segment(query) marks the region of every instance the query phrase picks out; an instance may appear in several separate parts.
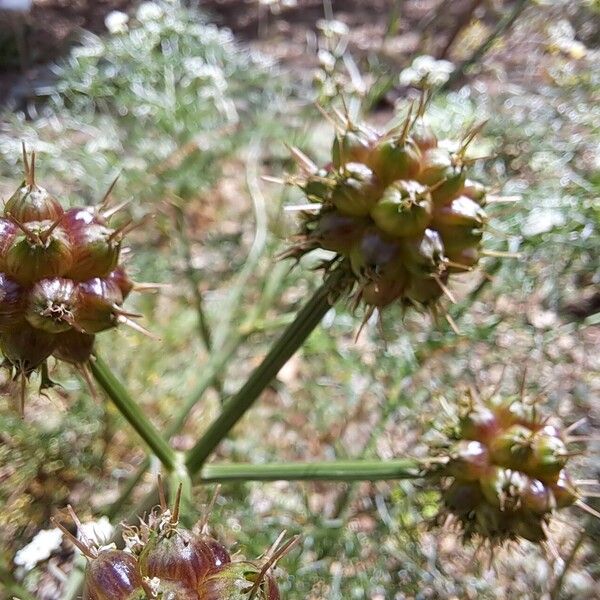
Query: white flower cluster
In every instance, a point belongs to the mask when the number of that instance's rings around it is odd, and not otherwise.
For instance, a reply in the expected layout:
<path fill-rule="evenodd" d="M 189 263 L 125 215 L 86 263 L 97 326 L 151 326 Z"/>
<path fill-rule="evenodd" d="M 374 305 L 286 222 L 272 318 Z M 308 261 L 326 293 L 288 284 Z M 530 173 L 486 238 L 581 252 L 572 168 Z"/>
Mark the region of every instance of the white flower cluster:
<path fill-rule="evenodd" d="M 400 72 L 399 76 L 400 84 L 405 86 L 426 87 L 433 87 L 444 84 L 449 78 L 454 69 L 454 65 L 450 61 L 444 60 L 437 60 L 433 57 L 428 55 L 422 55 L 415 58 L 410 66 Z"/>

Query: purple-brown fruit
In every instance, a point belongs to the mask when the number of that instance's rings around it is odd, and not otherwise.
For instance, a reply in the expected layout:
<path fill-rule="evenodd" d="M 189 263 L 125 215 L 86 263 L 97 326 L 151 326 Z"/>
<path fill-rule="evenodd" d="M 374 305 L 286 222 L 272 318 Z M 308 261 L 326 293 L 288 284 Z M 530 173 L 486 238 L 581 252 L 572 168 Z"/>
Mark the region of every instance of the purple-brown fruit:
<path fill-rule="evenodd" d="M 397 277 L 387 277 L 381 276 L 365 283 L 361 289 L 361 299 L 368 305 L 382 308 L 390 304 L 401 297 L 404 293 L 406 286 L 406 279 L 398 272 Z"/>
<path fill-rule="evenodd" d="M 12 246 L 19 232 L 17 225 L 11 221 L 6 219 L 0 218 L 0 272 L 5 270 L 6 262 L 6 256 L 8 251 Z"/>
<path fill-rule="evenodd" d="M 25 313 L 25 319 L 34 327 L 52 333 L 60 333 L 70 329 L 74 321 L 74 313 L 76 298 L 76 288 L 74 282 L 69 279 L 61 278 L 51 278 L 38 281 L 31 289 L 28 294 L 28 301 Z"/>
<path fill-rule="evenodd" d="M 0 349 L 4 357 L 20 371 L 26 374 L 30 373 L 52 354 L 56 344 L 56 336 L 30 326 L 27 322 L 23 321 L 21 324 L 10 331 L 3 333 L 0 337 Z"/>
<path fill-rule="evenodd" d="M 105 279 L 110 282 L 116 285 L 121 292 L 124 301 L 134 289 L 134 284 L 127 274 L 123 266 L 117 266 Z"/>
<path fill-rule="evenodd" d="M 154 533 L 139 556 L 139 564 L 141 573 L 149 578 L 157 577 L 162 580 L 178 583 L 189 590 L 195 590 L 203 579 L 210 573 L 216 569 L 221 559 L 216 559 L 211 548 L 205 543 L 198 543 L 194 535 L 186 529 L 177 527 L 160 533 Z"/>
<path fill-rule="evenodd" d="M 372 275 L 376 275 L 382 272 L 385 268 L 389 268 L 392 264 L 397 262 L 400 256 L 400 246 L 399 241 L 385 234 L 375 227 L 372 227 L 365 231 L 360 241 L 352 248 L 350 255 L 351 264 L 354 271 L 357 276 Z"/>
<path fill-rule="evenodd" d="M 444 284 L 447 282 L 448 274 L 444 273 L 436 280 L 429 276 L 411 276 L 410 282 L 405 291 L 405 296 L 410 302 L 424 307 L 430 305 L 435 304 L 442 296 L 444 292 L 440 285 L 440 281 Z"/>
<path fill-rule="evenodd" d="M 500 425 L 495 414 L 489 407 L 478 405 L 471 408 L 460 418 L 459 427 L 459 432 L 461 439 L 474 440 L 487 444 L 490 442 L 500 429 Z"/>
<path fill-rule="evenodd" d="M 0 273 L 0 332 L 5 332 L 15 328 L 20 323 L 22 323 L 23 288 L 16 282 L 7 277 L 4 273 Z"/>
<path fill-rule="evenodd" d="M 62 217 L 64 211 L 58 200 L 48 193 L 48 191 L 33 182 L 25 182 L 25 180 L 16 192 L 8 199 L 5 205 L 4 213 L 7 217 L 11 217 L 21 223 L 27 223 L 33 221 L 40 221 L 49 220 L 54 222 Z"/>
<path fill-rule="evenodd" d="M 203 581 L 198 588 L 198 600 L 248 600 L 258 580 L 262 577 L 254 596 L 255 600 L 280 600 L 281 596 L 277 585 L 273 577 L 268 573 L 262 574 L 262 567 L 251 562 L 241 561 L 226 565 L 218 571 L 212 574 Z"/>
<path fill-rule="evenodd" d="M 84 281 L 94 277 L 104 277 L 114 270 L 118 263 L 120 248 L 120 242 L 116 239 L 114 230 L 94 220 L 90 223 L 82 226 L 77 225 L 68 229 L 73 249 L 73 265 L 66 275 L 77 281 Z M 84 210 L 76 214 L 82 215 L 89 212 Z"/>
<path fill-rule="evenodd" d="M 473 482 L 478 480 L 486 474 L 490 466 L 490 458 L 486 446 L 479 442 L 467 440 L 460 440 L 452 449 L 450 453 L 450 460 L 448 464 L 448 473 L 464 481 Z"/>
<path fill-rule="evenodd" d="M 368 219 L 351 216 L 342 214 L 336 210 L 332 210 L 321 213 L 317 225 L 310 235 L 311 239 L 315 239 L 324 249 L 344 254 L 349 253 L 354 244 L 359 240 L 368 224 Z"/>
<path fill-rule="evenodd" d="M 95 340 L 95 335 L 83 333 L 72 329 L 58 335 L 56 339 L 56 346 L 53 352 L 54 357 L 65 362 L 76 365 L 81 365 L 87 362 L 91 356 Z"/>
<path fill-rule="evenodd" d="M 119 308 L 123 301 L 122 293 L 114 282 L 100 278 L 94 278 L 77 285 L 77 297 L 74 318 L 76 327 L 89 334 L 97 333 L 116 326 Z"/>
<path fill-rule="evenodd" d="M 443 231 L 445 229 L 449 227 L 462 227 L 476 229 L 481 228 L 486 221 L 487 217 L 485 213 L 478 203 L 466 196 L 459 196 L 443 206 L 437 206 L 433 215 L 433 226 Z"/>
<path fill-rule="evenodd" d="M 85 586 L 83 600 L 141 600 L 147 598 L 142 588 L 142 579 L 139 572 L 137 562 L 134 556 L 121 550 L 104 550 L 99 553 L 97 557 L 90 560 L 87 566 L 85 577 Z"/>
<path fill-rule="evenodd" d="M 466 515 L 475 509 L 483 501 L 483 496 L 479 484 L 474 482 L 466 482 L 456 479 L 443 493 L 443 499 L 446 506 L 453 512 L 460 515 Z"/>
<path fill-rule="evenodd" d="M 563 508 L 573 505 L 578 499 L 578 491 L 576 486 L 566 469 L 561 470 L 555 483 L 550 484 L 550 486 L 558 508 Z"/>
<path fill-rule="evenodd" d="M 557 504 L 553 494 L 550 488 L 540 481 L 536 479 L 529 478 L 525 487 L 522 492 L 521 501 L 522 499 L 522 508 L 535 514 L 543 515 L 549 513 L 556 508 Z"/>

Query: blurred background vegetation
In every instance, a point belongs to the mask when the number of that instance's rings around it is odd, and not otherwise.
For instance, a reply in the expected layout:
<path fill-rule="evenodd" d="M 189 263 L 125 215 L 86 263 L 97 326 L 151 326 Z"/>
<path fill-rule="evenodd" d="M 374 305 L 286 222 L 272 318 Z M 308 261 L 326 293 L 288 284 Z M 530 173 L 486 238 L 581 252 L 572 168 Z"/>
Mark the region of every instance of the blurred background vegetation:
<path fill-rule="evenodd" d="M 579 431 L 597 439 L 600 422 L 600 199 L 600 8 L 595 1 L 459 1 L 374 0 L 366 8 L 362 2 L 221 0 L 198 3 L 148 2 L 80 3 L 68 10 L 59 2 L 34 2 L 34 11 L 22 22 L 13 15 L 0 28 L 0 61 L 4 106 L 0 121 L 0 196 L 7 197 L 20 179 L 19 148 L 22 140 L 39 154 L 39 179 L 68 204 L 92 204 L 120 172 L 115 197 L 129 201 L 130 217 L 149 220 L 130 236 L 130 267 L 138 280 L 170 284 L 158 294 L 134 297 L 128 306 L 145 314 L 147 326 L 162 339 L 159 343 L 122 330 L 99 336 L 99 349 L 161 431 L 169 427 L 183 400 L 199 401 L 172 445 L 188 450 L 218 411 L 223 398 L 236 390 L 319 280 L 308 256 L 296 270 L 274 260 L 294 228 L 294 218 L 281 209 L 296 196 L 260 178 L 293 171 L 286 144 L 295 144 L 317 160 L 326 156 L 333 132 L 313 105 L 363 107 L 370 122 L 383 126 L 426 84 L 436 88 L 428 116 L 439 137 L 455 135 L 482 118 L 489 121 L 473 150 L 476 175 L 500 195 L 520 197 L 518 202 L 492 205 L 488 248 L 520 254 L 515 259 L 486 259 L 487 274 L 467 274 L 455 290 L 459 302 L 448 309 L 461 329 L 457 336 L 444 321 L 389 308 L 354 341 L 361 315 L 352 315 L 343 304 L 337 306 L 219 450 L 214 460 L 273 461 L 423 455 L 429 427 L 440 410 L 440 396 L 454 400 L 467 385 L 517 390 L 525 368 L 527 393 L 540 396 L 569 423 L 587 417 Z M 454 532 L 430 528 L 439 497 L 423 484 L 386 482 L 357 484 L 283 483 L 224 485 L 211 521 L 214 533 L 249 557 L 258 556 L 283 529 L 302 535 L 301 547 L 281 562 L 283 596 L 290 599 L 519 598 L 594 598 L 597 591 L 600 526 L 582 515 L 552 524 L 553 543 L 546 549 L 512 547 L 496 552 L 492 570 L 486 554 L 462 545 Z M 9 381 L 1 380 L 0 421 L 0 597 L 66 598 L 74 554 L 63 546 L 31 569 L 14 568 L 15 553 L 46 528 L 54 511 L 70 501 L 83 519 L 96 518 L 114 502 L 146 456 L 145 447 L 108 402 L 93 398 L 74 372 L 56 367 L 51 376 L 62 385 L 40 396 L 33 380 L 23 420 L 19 417 Z M 198 398 L 194 395 L 209 358 L 225 348 L 232 360 L 213 386 Z M 597 480 L 598 442 L 591 441 L 588 454 L 578 459 L 578 476 Z M 125 509 L 151 488 L 159 465 L 153 463 Z M 197 488 L 199 506 L 213 490 Z"/>

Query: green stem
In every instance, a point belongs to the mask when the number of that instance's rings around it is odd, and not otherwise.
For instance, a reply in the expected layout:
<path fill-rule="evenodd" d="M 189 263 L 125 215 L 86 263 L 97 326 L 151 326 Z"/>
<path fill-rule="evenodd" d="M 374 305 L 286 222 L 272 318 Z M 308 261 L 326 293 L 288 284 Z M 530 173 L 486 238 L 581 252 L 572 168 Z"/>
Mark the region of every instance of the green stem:
<path fill-rule="evenodd" d="M 260 331 L 261 327 L 257 327 L 256 322 L 272 303 L 273 299 L 279 292 L 284 281 L 288 269 L 279 264 L 271 272 L 270 276 L 264 283 L 264 293 L 245 322 L 236 330 L 231 332 L 221 348 L 216 352 L 212 354 L 208 363 L 200 367 L 202 374 L 194 389 L 184 403 L 167 429 L 166 439 L 179 432 L 191 411 L 203 396 L 207 389 L 213 386 L 242 342 L 255 332 Z M 138 484 L 150 466 L 150 458 L 146 457 L 134 475 L 128 481 L 124 489 L 117 500 L 105 510 L 105 514 L 112 520 L 120 514 L 123 507 Z"/>
<path fill-rule="evenodd" d="M 189 472 L 192 476 L 199 472 L 205 461 L 235 425 L 249 409 L 285 364 L 296 352 L 315 328 L 339 296 L 340 283 L 344 274 L 343 269 L 337 269 L 327 279 L 297 315 L 295 319 L 287 328 L 238 393 L 226 402 L 221 413 L 209 427 L 203 436 L 189 452 L 186 463 Z"/>
<path fill-rule="evenodd" d="M 208 464 L 203 467 L 198 478 L 204 483 L 220 482 L 271 481 L 283 480 L 288 481 L 365 481 L 409 479 L 422 477 L 422 469 L 419 461 L 411 459 L 397 459 L 388 461 L 370 460 L 351 460 L 309 463 L 257 464 Z"/>
<path fill-rule="evenodd" d="M 230 359 L 246 336 L 240 333 L 236 333 L 219 352 L 213 355 L 207 365 L 202 367 L 203 371 L 200 379 L 194 389 L 175 416 L 166 431 L 166 439 L 179 432 L 189 414 L 208 388 L 212 387 L 215 381 L 223 371 Z M 146 457 L 135 473 L 128 482 L 118 499 L 110 506 L 105 514 L 111 519 L 118 515 L 129 497 L 150 466 L 150 458 Z"/>
<path fill-rule="evenodd" d="M 114 375 L 107 364 L 101 358 L 97 357 L 89 361 L 90 368 L 95 379 L 128 422 L 142 438 L 168 471 L 172 471 L 176 465 L 176 455 L 174 451 L 148 419 L 138 405 L 131 397 L 123 385 Z"/>

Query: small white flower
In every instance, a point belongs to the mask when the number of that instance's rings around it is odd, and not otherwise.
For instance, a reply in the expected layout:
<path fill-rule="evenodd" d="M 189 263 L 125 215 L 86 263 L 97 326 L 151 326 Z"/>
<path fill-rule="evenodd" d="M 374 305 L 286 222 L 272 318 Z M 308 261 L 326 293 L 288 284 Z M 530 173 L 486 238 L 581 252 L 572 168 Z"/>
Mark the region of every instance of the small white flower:
<path fill-rule="evenodd" d="M 25 546 L 17 552 L 14 558 L 15 565 L 22 567 L 25 571 L 29 571 L 35 567 L 38 563 L 48 559 L 54 551 L 59 548 L 64 534 L 57 528 L 48 530 L 42 530 L 37 533 L 30 543 Z"/>
<path fill-rule="evenodd" d="M 105 515 L 96 521 L 92 521 L 82 524 L 82 527 L 78 534 L 79 539 L 86 538 L 99 546 L 102 546 L 108 542 L 113 535 L 114 529 L 109 520 Z"/>
<path fill-rule="evenodd" d="M 160 6 L 153 2 L 143 2 L 139 7 L 136 13 L 136 17 L 140 22 L 155 21 L 160 19 L 164 15 L 164 11 Z"/>
<path fill-rule="evenodd" d="M 129 18 L 127 14 L 121 11 L 112 11 L 106 16 L 105 21 L 105 25 L 108 31 L 112 34 L 123 33 L 128 30 L 128 25 Z"/>
<path fill-rule="evenodd" d="M 319 62 L 322 68 L 327 71 L 333 71 L 335 67 L 336 60 L 332 53 L 326 50 L 320 50 L 318 53 Z"/>
<path fill-rule="evenodd" d="M 454 70 L 454 66 L 450 61 L 444 60 L 438 60 L 428 55 L 422 55 L 415 58 L 410 66 L 403 70 L 400 74 L 400 83 L 403 85 L 412 85 L 416 86 L 423 85 L 440 85 L 444 83 L 448 80 L 450 75 Z"/>
<path fill-rule="evenodd" d="M 317 22 L 317 27 L 326 37 L 330 37 L 334 35 L 341 37 L 348 35 L 349 31 L 348 26 L 344 23 L 338 20 L 328 20 L 322 19 Z"/>

